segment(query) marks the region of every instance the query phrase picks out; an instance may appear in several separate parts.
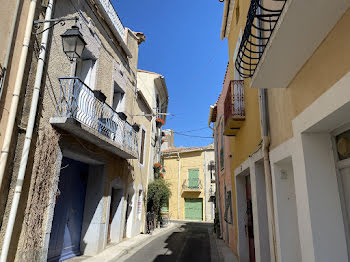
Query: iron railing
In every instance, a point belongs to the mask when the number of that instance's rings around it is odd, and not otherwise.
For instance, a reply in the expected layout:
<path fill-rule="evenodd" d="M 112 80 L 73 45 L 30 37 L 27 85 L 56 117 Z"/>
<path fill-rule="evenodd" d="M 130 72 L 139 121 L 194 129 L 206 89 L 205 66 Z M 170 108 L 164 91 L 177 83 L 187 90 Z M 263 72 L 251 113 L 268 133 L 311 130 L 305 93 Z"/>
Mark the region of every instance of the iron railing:
<path fill-rule="evenodd" d="M 60 90 L 59 101 L 57 105 L 57 116 L 62 117 L 71 117 L 83 124 L 93 129 L 116 143 L 123 149 L 133 153 L 133 154 L 138 155 L 138 137 L 137 133 L 134 129 L 128 122 L 121 119 L 118 114 L 107 104 L 101 101 L 97 98 L 92 90 L 77 77 L 67 77 L 65 78 L 59 78 L 60 86 Z"/>
<path fill-rule="evenodd" d="M 242 80 L 232 80 L 231 79 L 229 88 L 228 88 L 224 103 L 224 120 L 225 126 L 230 117 L 237 118 L 241 118 L 245 117 L 244 91 L 244 81 Z"/>
<path fill-rule="evenodd" d="M 202 184 L 201 180 L 196 178 L 197 179 L 186 179 L 183 181 L 182 188 L 185 191 L 198 191 L 202 189 Z"/>
<path fill-rule="evenodd" d="M 278 8 L 275 10 L 266 8 L 261 4 L 261 0 L 251 0 L 251 4 L 248 12 L 246 25 L 244 31 L 235 63 L 235 66 L 240 75 L 244 78 L 249 78 L 253 76 L 266 47 L 273 31 L 278 21 L 287 0 L 270 0 L 269 3 Z"/>

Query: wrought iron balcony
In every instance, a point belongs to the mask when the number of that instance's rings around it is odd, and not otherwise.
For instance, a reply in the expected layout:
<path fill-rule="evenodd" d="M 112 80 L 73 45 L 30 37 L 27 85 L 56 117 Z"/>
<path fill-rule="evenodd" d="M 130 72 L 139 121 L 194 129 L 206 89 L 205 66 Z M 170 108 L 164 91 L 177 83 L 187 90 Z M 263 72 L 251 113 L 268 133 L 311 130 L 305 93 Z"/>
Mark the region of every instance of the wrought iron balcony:
<path fill-rule="evenodd" d="M 270 9 L 263 6 L 262 7 L 261 0 L 251 0 L 251 4 L 247 16 L 247 20 L 237 56 L 235 62 L 235 66 L 240 75 L 244 78 L 249 78 L 253 76 L 261 57 L 278 21 L 287 0 L 270 0 L 265 2 L 270 4 L 272 8 L 277 8 L 275 9 Z"/>
<path fill-rule="evenodd" d="M 54 125 L 67 130 L 99 146 L 119 155 L 124 158 L 137 158 L 138 154 L 138 137 L 137 133 L 131 125 L 126 121 L 121 119 L 119 115 L 107 104 L 99 99 L 94 92 L 77 77 L 71 77 L 67 78 L 59 78 L 60 88 L 59 100 L 57 106 L 57 116 L 49 121 Z M 80 129 L 75 123 L 80 123 Z M 72 119 L 76 121 L 72 125 Z"/>
<path fill-rule="evenodd" d="M 200 192 L 202 189 L 202 183 L 200 179 L 185 179 L 183 182 L 182 186 L 183 192 Z"/>
<path fill-rule="evenodd" d="M 231 136 L 235 136 L 239 130 L 243 123 L 245 119 L 245 115 L 244 92 L 244 80 L 231 80 L 227 91 L 224 103 L 224 135 Z"/>

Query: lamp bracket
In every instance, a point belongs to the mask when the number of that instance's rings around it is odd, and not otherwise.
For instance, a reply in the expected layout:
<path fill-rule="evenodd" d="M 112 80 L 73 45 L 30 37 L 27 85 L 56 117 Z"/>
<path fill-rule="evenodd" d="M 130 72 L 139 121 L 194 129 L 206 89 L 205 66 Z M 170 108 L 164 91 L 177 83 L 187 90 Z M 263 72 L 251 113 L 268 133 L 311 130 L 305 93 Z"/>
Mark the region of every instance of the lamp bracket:
<path fill-rule="evenodd" d="M 35 20 L 34 23 L 34 27 L 36 31 L 36 32 L 33 34 L 38 35 L 50 29 L 56 25 L 59 24 L 62 26 L 66 25 L 65 24 L 65 21 L 70 21 L 75 20 L 75 22 L 76 24 L 79 18 L 78 16 L 74 16 L 76 17 L 66 18 L 60 18 L 44 20 Z M 41 25 L 41 24 L 46 23 L 51 23 L 51 22 L 55 23 L 53 24 L 49 27 L 46 29 L 39 32 L 37 32 L 39 29 Z"/>

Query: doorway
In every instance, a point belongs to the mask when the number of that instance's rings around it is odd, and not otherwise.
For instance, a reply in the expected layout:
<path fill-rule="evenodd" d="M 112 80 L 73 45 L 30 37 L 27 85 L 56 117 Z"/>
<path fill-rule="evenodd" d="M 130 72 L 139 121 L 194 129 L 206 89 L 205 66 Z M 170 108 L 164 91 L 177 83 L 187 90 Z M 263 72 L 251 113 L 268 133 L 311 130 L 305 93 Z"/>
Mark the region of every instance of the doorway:
<path fill-rule="evenodd" d="M 245 176 L 246 196 L 246 211 L 247 217 L 246 232 L 248 240 L 249 252 L 249 262 L 255 262 L 255 250 L 254 237 L 253 216 L 252 203 L 251 186 L 250 175 Z"/>
<path fill-rule="evenodd" d="M 122 215 L 123 203 L 123 191 L 122 189 L 112 188 L 111 193 L 111 199 L 110 208 L 109 221 L 108 228 L 107 243 L 108 243 L 112 242 L 117 243 L 120 241 L 121 237 Z"/>
<path fill-rule="evenodd" d="M 82 228 L 84 208 L 85 199 L 88 177 L 89 165 L 75 160 L 64 157 L 62 160 L 60 178 L 58 186 L 58 190 L 56 196 L 56 200 L 49 244 L 48 257 L 48 261 L 60 261 L 80 255 L 80 243 Z"/>

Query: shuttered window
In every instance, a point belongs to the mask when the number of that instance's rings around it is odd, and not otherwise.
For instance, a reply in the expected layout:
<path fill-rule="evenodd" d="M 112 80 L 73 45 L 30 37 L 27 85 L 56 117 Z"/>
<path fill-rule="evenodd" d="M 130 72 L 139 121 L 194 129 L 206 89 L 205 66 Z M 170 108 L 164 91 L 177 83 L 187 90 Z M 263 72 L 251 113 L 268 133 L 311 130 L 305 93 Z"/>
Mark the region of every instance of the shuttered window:
<path fill-rule="evenodd" d="M 144 156 L 145 140 L 145 135 L 146 133 L 144 129 L 142 129 L 141 138 L 141 145 L 140 154 L 139 161 L 143 166 L 144 162 Z"/>
<path fill-rule="evenodd" d="M 226 193 L 225 206 L 224 220 L 228 223 L 232 224 L 233 222 L 232 206 L 231 191 L 227 191 Z"/>

